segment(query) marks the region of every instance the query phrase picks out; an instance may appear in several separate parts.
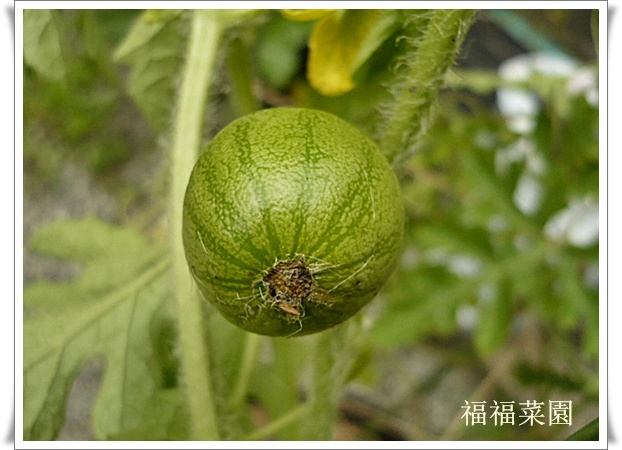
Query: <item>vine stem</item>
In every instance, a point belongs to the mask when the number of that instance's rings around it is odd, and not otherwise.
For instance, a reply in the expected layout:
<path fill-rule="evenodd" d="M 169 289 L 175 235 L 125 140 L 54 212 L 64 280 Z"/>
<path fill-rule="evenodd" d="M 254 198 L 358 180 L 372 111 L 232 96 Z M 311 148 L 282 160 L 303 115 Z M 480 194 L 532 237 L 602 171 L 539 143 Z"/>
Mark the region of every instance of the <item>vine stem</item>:
<path fill-rule="evenodd" d="M 186 261 L 182 241 L 182 225 L 183 203 L 187 182 L 198 155 L 201 141 L 202 121 L 210 82 L 214 75 L 217 54 L 224 29 L 216 13 L 209 10 L 194 10 L 192 18 L 191 30 L 174 123 L 171 157 L 172 183 L 171 189 L 172 237 L 172 249 L 181 347 L 182 365 L 185 375 L 190 416 L 191 438 L 195 440 L 219 440 L 220 436 L 210 368 L 210 352 L 205 333 L 205 325 L 208 319 L 190 275 Z"/>
<path fill-rule="evenodd" d="M 247 392 L 250 379 L 258 352 L 262 337 L 254 333 L 246 333 L 246 338 L 239 371 L 235 386 L 233 390 L 232 398 L 231 402 L 235 411 L 239 411 L 242 409 Z"/>
<path fill-rule="evenodd" d="M 339 339 L 335 334 L 334 329 L 318 334 L 314 344 L 312 359 L 313 364 L 311 377 L 311 386 L 309 397 L 308 421 L 306 421 L 302 432 L 306 434 L 305 438 L 309 440 L 331 440 L 338 406 L 338 395 L 342 384 L 340 375 L 335 373 L 335 358 L 333 347 Z M 311 422 L 314 426 L 308 426 Z"/>
<path fill-rule="evenodd" d="M 388 114 L 381 130 L 380 147 L 390 163 L 395 167 L 412 154 L 419 138 L 425 133 L 434 120 L 435 108 L 440 90 L 445 84 L 446 74 L 453 63 L 469 28 L 474 20 L 475 10 L 436 10 L 432 12 L 422 37 L 415 40 L 406 36 L 406 42 L 413 48 L 400 61 L 400 73 L 397 81 L 391 88 L 394 100 L 388 107 Z"/>
<path fill-rule="evenodd" d="M 364 320 L 363 313 L 336 327 L 318 334 L 315 338 L 312 356 L 311 383 L 309 393 L 307 415 L 306 420 L 302 422 L 301 434 L 303 439 L 310 440 L 331 440 L 338 413 L 339 403 L 343 389 L 360 349 L 361 342 L 365 333 L 363 324 Z"/>
<path fill-rule="evenodd" d="M 266 439 L 282 430 L 283 429 L 288 427 L 306 415 L 310 409 L 310 405 L 307 403 L 303 403 L 290 410 L 282 416 L 266 425 L 265 426 L 254 431 L 241 440 L 253 441 Z"/>

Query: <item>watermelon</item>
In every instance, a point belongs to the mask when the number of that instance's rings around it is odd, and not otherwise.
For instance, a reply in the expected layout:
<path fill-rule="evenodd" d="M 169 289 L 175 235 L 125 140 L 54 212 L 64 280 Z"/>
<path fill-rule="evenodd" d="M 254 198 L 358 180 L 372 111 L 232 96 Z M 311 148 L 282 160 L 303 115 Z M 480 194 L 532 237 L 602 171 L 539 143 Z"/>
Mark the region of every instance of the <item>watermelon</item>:
<path fill-rule="evenodd" d="M 397 178 L 376 144 L 347 122 L 329 113 L 305 108 L 284 107 L 263 110 L 237 119 L 219 132 L 198 159 L 191 173 L 184 200 L 183 221 L 183 243 L 189 268 L 204 299 L 212 304 L 229 321 L 250 332 L 273 336 L 300 336 L 321 331 L 340 323 L 352 316 L 373 299 L 392 271 L 399 255 L 404 231 L 404 210 Z"/>

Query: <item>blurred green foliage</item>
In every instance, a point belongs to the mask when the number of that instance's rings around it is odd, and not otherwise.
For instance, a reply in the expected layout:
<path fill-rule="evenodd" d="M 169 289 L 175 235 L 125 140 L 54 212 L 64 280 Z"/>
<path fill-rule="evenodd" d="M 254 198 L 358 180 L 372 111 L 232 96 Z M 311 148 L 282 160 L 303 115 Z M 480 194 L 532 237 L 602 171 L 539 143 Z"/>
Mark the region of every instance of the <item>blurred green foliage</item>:
<path fill-rule="evenodd" d="M 476 347 L 485 357 L 498 347 L 525 315 L 532 315 L 545 326 L 560 333 L 580 333 L 585 354 L 595 359 L 598 354 L 598 284 L 594 277 L 598 270 L 598 236 L 587 242 L 574 243 L 562 232 L 548 233 L 555 217 L 569 207 L 574 200 L 582 199 L 597 208 L 598 202 L 598 108 L 589 104 L 584 95 L 544 89 L 554 81 L 564 88 L 566 80 L 542 78 L 529 83 L 530 89 L 540 93 L 541 109 L 535 118 L 535 130 L 526 134 L 513 132 L 498 112 L 466 91 L 447 93 L 438 121 L 426 137 L 421 152 L 410 161 L 405 170 L 404 196 L 411 223 L 403 264 L 387 296 L 390 306 L 376 328 L 376 337 L 389 345 L 412 341 L 430 334 L 455 332 L 458 328 L 457 313 L 463 307 L 472 307 L 479 315 L 473 330 Z M 537 203 L 534 211 L 521 211 L 516 198 L 519 185 L 527 176 L 534 178 L 533 202 Z M 535 159 L 541 167 L 536 175 L 531 173 L 530 163 Z M 409 322 L 418 326 L 405 326 Z"/>
<path fill-rule="evenodd" d="M 118 68 L 113 64 L 111 51 L 116 39 L 124 32 L 136 13 L 132 11 L 81 10 L 26 10 L 25 21 L 29 28 L 24 40 L 24 163 L 27 170 L 32 171 L 34 180 L 54 180 L 58 175 L 61 159 L 68 157 L 88 167 L 95 173 L 103 173 L 129 158 L 139 141 L 128 124 L 128 119 L 140 121 L 140 117 L 133 113 L 124 92 Z"/>
<path fill-rule="evenodd" d="M 439 101 L 437 120 L 417 146 L 417 153 L 400 168 L 408 225 L 407 238 L 400 266 L 367 313 L 374 319 L 351 377 L 370 387 L 381 380 L 387 354 L 419 348 L 439 350 L 441 366 L 412 393 L 414 402 L 437 390 L 446 373 L 466 371 L 481 380 L 491 364 L 515 346 L 523 351 L 507 376 L 522 389 L 511 391 L 504 385 L 492 392 L 501 396 L 538 393 L 545 400 L 558 393 L 574 398 L 577 415 L 598 405 L 599 293 L 599 242 L 593 223 L 599 212 L 599 106 L 585 89 L 573 88 L 579 79 L 597 79 L 597 68 L 590 63 L 580 64 L 570 76 L 535 73 L 521 81 L 507 81 L 496 71 L 455 67 Z M 24 20 L 31 27 L 24 43 L 24 151 L 25 187 L 49 183 L 57 177 L 66 157 L 85 165 L 96 177 L 150 151 L 154 135 L 166 141 L 188 29 L 187 11 L 84 10 L 62 11 L 30 10 Z M 210 99 L 210 133 L 253 104 L 237 105 L 244 86 L 263 107 L 291 104 L 327 110 L 347 119 L 374 138 L 391 95 L 387 88 L 407 47 L 394 28 L 384 27 L 351 74 L 356 86 L 341 96 L 325 96 L 313 88 L 307 77 L 308 43 L 317 22 L 288 21 L 277 11 L 269 11 L 243 27 L 234 28 L 225 47 L 248 63 L 235 66 L 222 57 L 216 92 Z M 79 296 L 86 302 L 80 307 L 89 310 L 103 298 L 130 309 L 134 303 L 157 309 L 160 305 L 140 303 L 150 294 L 161 302 L 168 290 L 159 280 L 122 291 L 133 275 L 149 271 L 142 258 L 154 252 L 138 233 L 111 229 L 89 220 L 42 228 L 29 244 L 33 251 L 87 262 L 82 276 L 70 282 L 40 281 L 24 292 L 26 313 L 35 319 L 49 308 L 60 321 L 68 298 Z M 100 415 L 96 419 L 97 437 L 121 439 L 186 439 L 186 412 L 178 387 L 175 336 L 170 310 L 163 312 L 146 342 L 155 360 L 139 369 L 150 377 L 150 392 L 131 392 L 147 411 L 134 416 L 121 408 L 115 413 L 124 420 L 113 426 Z M 266 345 L 252 372 L 249 391 L 273 419 L 282 417 L 299 402 L 300 369 L 305 363 L 306 341 L 275 340 Z M 68 348 L 78 348 L 67 361 L 58 356 L 65 378 L 49 381 L 45 369 L 31 375 L 55 386 L 53 427 L 44 416 L 31 420 L 46 429 L 35 438 L 54 436 L 60 426 L 67 393 L 76 371 L 88 358 L 80 341 L 67 340 Z M 499 108 L 495 93 L 515 88 L 537 100 L 529 130 L 517 130 Z M 240 334 L 219 324 L 214 332 L 222 339 L 223 379 L 235 374 L 241 349 Z M 557 438 L 550 428 L 521 435 L 520 430 L 489 427 L 462 431 L 471 439 Z M 118 335 L 107 347 L 87 333 L 88 345 L 102 345 L 102 352 L 113 352 L 116 344 L 133 348 L 131 339 Z M 108 249 L 95 258 L 100 238 L 122 248 Z M 101 280 L 113 274 L 121 294 Z M 297 432 L 285 427 L 279 437 L 293 440 Z M 446 407 L 459 415 L 463 397 Z M 426 24 L 424 15 L 409 24 L 415 30 Z M 35 339 L 40 321 L 26 326 Z M 435 439 L 445 430 L 427 430 Z M 99 408 L 112 406 L 102 397 Z M 395 21 L 402 13 L 388 12 Z"/>

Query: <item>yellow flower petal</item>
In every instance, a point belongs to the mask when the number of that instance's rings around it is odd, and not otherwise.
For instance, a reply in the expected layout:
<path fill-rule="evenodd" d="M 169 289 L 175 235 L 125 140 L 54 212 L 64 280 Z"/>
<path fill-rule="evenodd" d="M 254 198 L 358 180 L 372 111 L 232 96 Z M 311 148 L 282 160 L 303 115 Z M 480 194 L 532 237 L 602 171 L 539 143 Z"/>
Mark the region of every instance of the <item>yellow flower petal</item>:
<path fill-rule="evenodd" d="M 299 21 L 306 21 L 318 19 L 326 16 L 332 13 L 337 10 L 326 9 L 308 10 L 303 9 L 299 10 L 284 9 L 286 10 L 281 10 L 283 16 L 290 20 Z"/>
<path fill-rule="evenodd" d="M 307 77 L 312 87 L 325 96 L 336 96 L 344 94 L 355 87 L 353 76 L 356 71 L 377 46 L 369 44 L 367 38 L 374 29 L 381 21 L 377 20 L 382 17 L 381 11 L 373 10 L 347 10 L 340 14 L 332 14 L 325 17 L 315 25 L 309 40 L 309 47 L 310 51 Z M 379 45 L 381 41 L 374 43 Z"/>

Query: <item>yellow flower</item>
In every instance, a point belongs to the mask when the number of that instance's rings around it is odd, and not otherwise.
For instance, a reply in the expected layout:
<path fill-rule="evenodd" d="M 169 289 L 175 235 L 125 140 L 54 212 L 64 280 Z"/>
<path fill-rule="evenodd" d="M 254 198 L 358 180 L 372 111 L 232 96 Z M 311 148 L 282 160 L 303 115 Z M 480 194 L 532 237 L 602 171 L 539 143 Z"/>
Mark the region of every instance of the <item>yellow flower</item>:
<path fill-rule="evenodd" d="M 354 76 L 356 72 L 378 47 L 397 27 L 397 22 L 390 10 L 282 10 L 283 15 L 290 20 L 302 21 L 319 19 L 318 23 L 314 26 L 308 43 L 309 55 L 307 74 L 308 81 L 313 88 L 322 94 L 328 96 L 336 96 L 341 95 L 355 88 Z"/>

